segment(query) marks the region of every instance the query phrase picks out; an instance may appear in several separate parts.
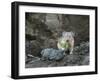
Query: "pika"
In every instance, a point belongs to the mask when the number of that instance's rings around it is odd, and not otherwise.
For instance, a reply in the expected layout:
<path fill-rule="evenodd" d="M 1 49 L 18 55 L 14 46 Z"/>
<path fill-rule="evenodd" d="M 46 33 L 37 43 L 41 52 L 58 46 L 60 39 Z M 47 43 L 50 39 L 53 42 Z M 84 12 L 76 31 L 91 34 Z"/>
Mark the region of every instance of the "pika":
<path fill-rule="evenodd" d="M 70 53 L 68 54 L 73 54 L 74 44 L 74 35 L 76 35 L 72 32 L 65 32 L 65 30 L 62 34 L 62 35 L 58 40 L 57 46 L 59 50 L 60 49 L 65 51 L 69 50 Z"/>

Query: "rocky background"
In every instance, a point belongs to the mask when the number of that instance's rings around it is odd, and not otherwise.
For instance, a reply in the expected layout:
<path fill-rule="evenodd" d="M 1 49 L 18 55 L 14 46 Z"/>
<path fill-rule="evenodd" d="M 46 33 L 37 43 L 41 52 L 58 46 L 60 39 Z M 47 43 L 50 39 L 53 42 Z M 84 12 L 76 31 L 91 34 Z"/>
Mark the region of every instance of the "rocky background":
<path fill-rule="evenodd" d="M 25 36 L 26 38 L 25 49 L 26 47 L 25 52 L 26 52 L 25 65 L 26 68 L 43 67 L 63 66 L 67 66 L 84 65 L 88 65 L 89 63 L 89 16 L 87 15 L 76 15 L 60 14 L 42 13 L 26 13 L 25 16 Z M 58 61 L 50 60 L 41 60 L 41 52 L 43 49 L 50 48 L 57 49 L 57 41 L 58 39 L 61 35 L 63 31 L 71 31 L 75 33 L 75 38 L 74 36 L 75 41 L 74 54 L 70 55 L 68 54 L 62 59 Z"/>

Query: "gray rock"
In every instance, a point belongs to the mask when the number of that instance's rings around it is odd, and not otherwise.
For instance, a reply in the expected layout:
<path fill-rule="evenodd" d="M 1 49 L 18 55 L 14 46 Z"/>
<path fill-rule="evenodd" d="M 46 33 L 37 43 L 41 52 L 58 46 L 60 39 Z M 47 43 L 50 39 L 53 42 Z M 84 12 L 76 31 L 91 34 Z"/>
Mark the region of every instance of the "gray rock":
<path fill-rule="evenodd" d="M 64 51 L 51 48 L 46 48 L 48 49 L 43 49 L 41 52 L 42 60 L 59 60 L 63 59 L 65 55 Z"/>
<path fill-rule="evenodd" d="M 39 57 L 41 51 L 41 47 L 42 45 L 39 41 L 35 40 L 31 40 L 33 41 L 26 41 L 25 46 L 26 44 L 25 50 L 26 48 L 25 53 L 26 51 L 26 56 L 28 56 L 28 54 L 35 56 L 38 56 Z"/>
<path fill-rule="evenodd" d="M 80 43 L 80 45 L 75 47 L 74 50 L 74 54 L 83 55 L 89 55 L 89 42 L 82 42 L 84 43 Z"/>

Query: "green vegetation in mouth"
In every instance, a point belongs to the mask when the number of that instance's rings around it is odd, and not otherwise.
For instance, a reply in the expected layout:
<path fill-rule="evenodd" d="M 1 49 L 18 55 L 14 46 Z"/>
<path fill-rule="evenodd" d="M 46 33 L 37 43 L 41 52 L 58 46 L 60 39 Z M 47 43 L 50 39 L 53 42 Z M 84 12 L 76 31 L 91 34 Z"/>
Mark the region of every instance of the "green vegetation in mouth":
<path fill-rule="evenodd" d="M 68 49 L 69 47 L 69 42 L 67 42 L 63 40 L 61 40 L 60 42 L 59 40 L 59 45 L 63 48 Z"/>

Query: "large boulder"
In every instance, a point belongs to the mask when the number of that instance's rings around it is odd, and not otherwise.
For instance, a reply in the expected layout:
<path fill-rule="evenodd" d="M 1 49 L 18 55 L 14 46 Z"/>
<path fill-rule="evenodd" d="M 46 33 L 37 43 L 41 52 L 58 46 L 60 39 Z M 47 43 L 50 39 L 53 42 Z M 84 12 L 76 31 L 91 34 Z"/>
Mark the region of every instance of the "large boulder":
<path fill-rule="evenodd" d="M 42 59 L 45 60 L 59 60 L 63 59 L 65 55 L 64 51 L 51 48 L 46 48 L 48 49 L 43 49 L 41 52 Z"/>

